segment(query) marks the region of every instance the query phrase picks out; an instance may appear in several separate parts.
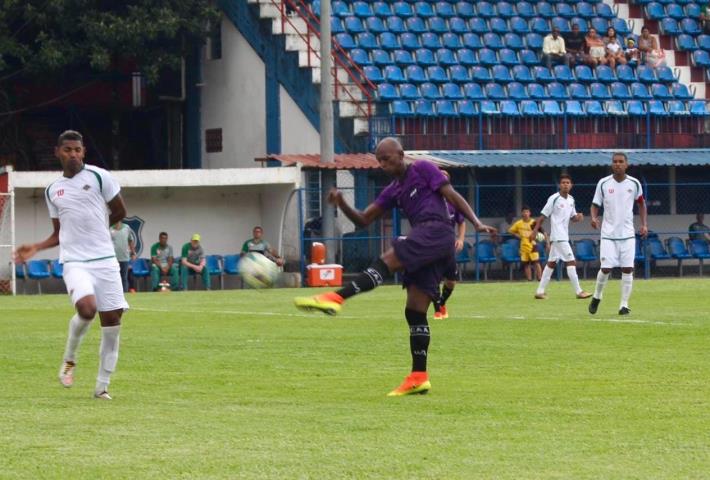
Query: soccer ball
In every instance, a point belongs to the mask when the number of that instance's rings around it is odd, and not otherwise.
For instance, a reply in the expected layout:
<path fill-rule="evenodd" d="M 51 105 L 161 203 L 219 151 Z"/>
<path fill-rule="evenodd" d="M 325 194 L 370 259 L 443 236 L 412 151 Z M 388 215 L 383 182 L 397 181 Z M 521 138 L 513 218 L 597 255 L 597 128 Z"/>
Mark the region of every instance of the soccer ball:
<path fill-rule="evenodd" d="M 269 288 L 273 286 L 278 276 L 279 272 L 278 266 L 271 260 L 262 254 L 251 252 L 240 259 L 239 266 L 239 272 L 243 279 L 250 287 L 259 289 L 262 288 Z"/>
<path fill-rule="evenodd" d="M 543 233 L 542 232 L 538 232 L 536 236 L 536 241 L 540 243 L 545 241 L 545 237 Z"/>

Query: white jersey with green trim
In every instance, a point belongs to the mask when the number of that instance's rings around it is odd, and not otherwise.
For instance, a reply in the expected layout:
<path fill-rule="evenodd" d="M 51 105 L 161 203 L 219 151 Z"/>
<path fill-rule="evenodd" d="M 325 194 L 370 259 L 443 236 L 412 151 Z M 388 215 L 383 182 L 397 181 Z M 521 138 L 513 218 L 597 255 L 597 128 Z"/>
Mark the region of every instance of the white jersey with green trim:
<path fill-rule="evenodd" d="M 633 206 L 643 195 L 641 184 L 637 179 L 628 175 L 621 182 L 617 182 L 611 174 L 598 182 L 592 203 L 603 208 L 603 219 L 601 229 L 601 239 L 620 240 L 634 238 L 635 234 Z"/>
<path fill-rule="evenodd" d="M 550 240 L 554 242 L 561 241 L 569 241 L 569 220 L 576 215 L 575 202 L 574 198 L 569 193 L 565 199 L 559 192 L 549 196 L 546 205 L 542 208 L 541 214 L 550 219 Z"/>
<path fill-rule="evenodd" d="M 116 257 L 109 229 L 109 210 L 106 204 L 120 192 L 120 187 L 108 171 L 94 166 L 85 165 L 83 169 L 71 178 L 61 177 L 49 185 L 44 192 L 50 217 L 58 219 L 60 223 L 59 240 L 60 255 L 59 259 L 61 263 L 70 262 L 84 262 Z"/>

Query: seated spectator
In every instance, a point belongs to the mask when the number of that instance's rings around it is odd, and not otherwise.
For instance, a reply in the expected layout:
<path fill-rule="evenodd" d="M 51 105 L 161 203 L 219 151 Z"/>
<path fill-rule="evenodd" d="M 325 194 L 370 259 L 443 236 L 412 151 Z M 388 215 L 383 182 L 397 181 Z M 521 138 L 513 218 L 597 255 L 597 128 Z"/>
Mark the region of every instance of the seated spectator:
<path fill-rule="evenodd" d="M 151 246 L 151 284 L 153 291 L 157 291 L 163 277 L 168 277 L 171 290 L 177 290 L 179 281 L 178 278 L 178 269 L 174 262 L 173 248 L 167 243 L 168 239 L 168 234 L 162 231 L 159 235 L 159 241 Z"/>
<path fill-rule="evenodd" d="M 181 255 L 181 262 L 180 271 L 183 291 L 188 290 L 188 279 L 189 275 L 201 275 L 204 288 L 207 290 L 211 290 L 211 278 L 209 271 L 206 267 L 206 260 L 201 242 L 201 236 L 197 233 L 192 236 L 191 241 L 183 245 Z"/>
<path fill-rule="evenodd" d="M 552 69 L 552 64 L 564 64 L 569 66 L 569 59 L 565 47 L 565 41 L 559 34 L 559 30 L 555 28 L 544 38 L 543 47 L 543 60 L 549 69 Z"/>
<path fill-rule="evenodd" d="M 696 222 L 692 223 L 689 227 L 689 238 L 692 242 L 692 240 L 704 240 L 710 243 L 710 227 L 704 224 L 704 214 L 699 212 L 696 216 Z"/>
<path fill-rule="evenodd" d="M 700 19 L 701 26 L 704 34 L 710 34 L 710 8 L 707 4 L 702 7 L 699 19 Z"/>
<path fill-rule="evenodd" d="M 640 52 L 638 48 L 636 48 L 636 44 L 633 38 L 627 38 L 627 47 L 625 52 L 625 56 L 628 64 L 633 67 L 635 67 L 640 64 Z"/>
<path fill-rule="evenodd" d="M 617 36 L 616 32 L 614 28 L 608 28 L 607 35 L 604 39 L 604 42 L 606 50 L 606 56 L 607 62 L 611 68 L 615 68 L 617 64 L 626 64 L 626 60 L 621 40 Z"/>
<path fill-rule="evenodd" d="M 588 33 L 585 38 L 586 47 L 589 54 L 587 61 L 591 67 L 595 67 L 598 65 L 607 63 L 606 54 L 606 48 L 603 39 L 599 36 L 594 28 L 590 28 Z"/>
<path fill-rule="evenodd" d="M 278 266 L 282 266 L 284 262 L 283 258 L 279 257 L 277 251 L 271 247 L 269 243 L 262 239 L 263 234 L 263 230 L 261 226 L 255 226 L 253 230 L 253 238 L 244 242 L 242 248 L 240 255 L 243 256 L 251 252 L 261 253 L 271 260 L 275 262 Z"/>
<path fill-rule="evenodd" d="M 568 63 L 570 67 L 587 63 L 587 56 L 585 52 L 585 38 L 581 31 L 578 23 L 573 23 L 572 30 L 568 35 L 564 37 L 565 45 L 568 59 Z"/>
<path fill-rule="evenodd" d="M 123 290 L 124 292 L 128 292 L 129 284 L 128 280 L 129 262 L 136 257 L 135 246 L 135 234 L 130 226 L 118 220 L 118 222 L 109 228 L 117 260 L 119 264 Z"/>
<path fill-rule="evenodd" d="M 656 51 L 659 49 L 657 41 L 655 37 L 651 35 L 648 27 L 644 26 L 641 31 L 641 35 L 638 39 L 638 48 L 641 53 L 641 62 L 645 65 L 647 62 L 647 57 L 652 51 Z"/>

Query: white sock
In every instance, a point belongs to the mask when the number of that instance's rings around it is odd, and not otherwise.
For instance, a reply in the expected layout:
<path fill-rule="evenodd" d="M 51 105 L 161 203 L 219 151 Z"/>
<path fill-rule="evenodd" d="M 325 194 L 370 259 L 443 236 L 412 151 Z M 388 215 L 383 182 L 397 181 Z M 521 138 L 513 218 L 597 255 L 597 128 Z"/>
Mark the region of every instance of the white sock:
<path fill-rule="evenodd" d="M 64 354 L 64 361 L 76 362 L 76 351 L 81 342 L 83 337 L 88 330 L 91 324 L 91 320 L 84 319 L 77 314 L 75 314 L 70 320 L 69 325 L 68 336 Z"/>
<path fill-rule="evenodd" d="M 554 269 L 550 267 L 546 264 L 542 273 L 540 281 L 537 290 L 536 294 L 544 294 L 544 293 L 554 271 Z"/>
<path fill-rule="evenodd" d="M 567 266 L 566 269 L 567 274 L 575 292 L 575 294 L 579 294 L 583 291 L 579 283 L 578 275 L 577 273 L 576 266 Z"/>
<path fill-rule="evenodd" d="M 632 291 L 633 277 L 633 273 L 622 273 L 621 284 L 621 299 L 620 308 L 624 307 L 628 307 L 628 301 L 630 297 Z"/>
<path fill-rule="evenodd" d="M 110 376 L 116 368 L 118 358 L 120 325 L 115 326 L 102 327 L 102 336 L 99 355 L 100 357 L 100 362 L 96 385 L 96 392 L 98 393 L 107 390 L 110 380 Z"/>
<path fill-rule="evenodd" d="M 604 288 L 608 280 L 610 273 L 605 273 L 600 269 L 597 275 L 597 278 L 595 288 L 594 298 L 601 300 L 602 298 Z"/>

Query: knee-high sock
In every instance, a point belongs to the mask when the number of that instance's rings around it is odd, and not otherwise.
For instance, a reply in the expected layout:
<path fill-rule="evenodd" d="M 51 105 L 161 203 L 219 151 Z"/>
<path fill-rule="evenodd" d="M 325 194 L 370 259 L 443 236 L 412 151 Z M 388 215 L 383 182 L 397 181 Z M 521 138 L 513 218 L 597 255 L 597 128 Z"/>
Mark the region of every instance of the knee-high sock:
<path fill-rule="evenodd" d="M 76 352 L 85 334 L 88 330 L 91 323 L 91 319 L 88 320 L 84 319 L 77 314 L 75 314 L 71 319 L 69 323 L 68 336 L 64 354 L 64 361 L 76 362 Z"/>
<path fill-rule="evenodd" d="M 110 382 L 110 376 L 115 370 L 118 358 L 119 348 L 119 341 L 120 325 L 114 326 L 102 327 L 102 335 L 100 347 L 100 362 L 96 385 L 96 391 L 99 392 L 106 390 Z"/>
<path fill-rule="evenodd" d="M 633 273 L 622 273 L 621 284 L 621 300 L 620 307 L 628 307 L 628 301 L 630 297 L 632 291 L 633 279 Z"/>
<path fill-rule="evenodd" d="M 346 299 L 357 294 L 371 290 L 382 284 L 384 280 L 390 273 L 386 264 L 379 258 L 369 267 L 362 272 L 352 281 L 336 292 L 339 295 L 344 299 Z"/>
<path fill-rule="evenodd" d="M 405 309 L 405 315 L 410 331 L 410 349 L 412 357 L 412 371 L 419 371 L 424 372 L 427 368 L 427 357 L 430 340 L 430 332 L 426 316 L 426 313 L 419 312 L 409 309 Z"/>
<path fill-rule="evenodd" d="M 440 305 L 443 306 L 447 303 L 446 302 L 453 292 L 453 287 L 449 288 L 445 283 L 442 289 L 440 300 Z"/>
<path fill-rule="evenodd" d="M 602 299 L 603 293 L 604 288 L 608 280 L 610 273 L 605 273 L 600 269 L 598 273 L 595 287 L 594 298 Z"/>
<path fill-rule="evenodd" d="M 567 266 L 566 268 L 567 274 L 576 294 L 582 293 L 582 289 L 579 282 L 576 266 Z"/>
<path fill-rule="evenodd" d="M 541 276 L 541 277 L 536 293 L 538 294 L 542 294 L 544 293 L 554 271 L 554 268 L 551 268 L 546 264 Z"/>

